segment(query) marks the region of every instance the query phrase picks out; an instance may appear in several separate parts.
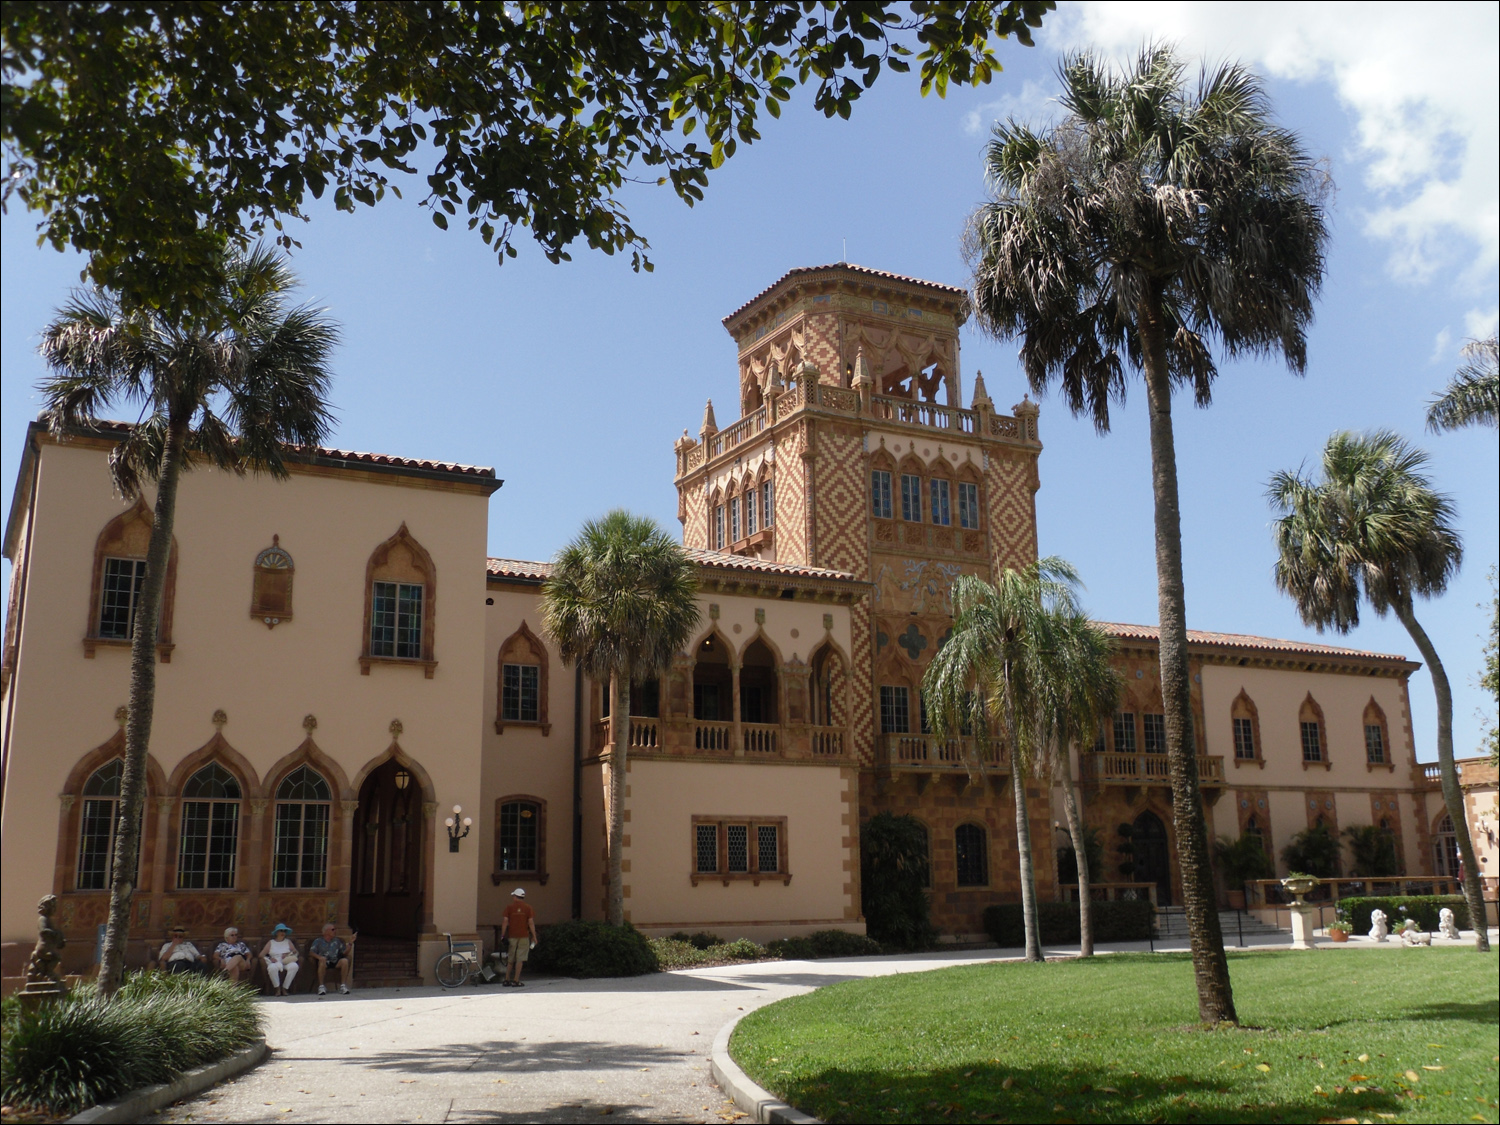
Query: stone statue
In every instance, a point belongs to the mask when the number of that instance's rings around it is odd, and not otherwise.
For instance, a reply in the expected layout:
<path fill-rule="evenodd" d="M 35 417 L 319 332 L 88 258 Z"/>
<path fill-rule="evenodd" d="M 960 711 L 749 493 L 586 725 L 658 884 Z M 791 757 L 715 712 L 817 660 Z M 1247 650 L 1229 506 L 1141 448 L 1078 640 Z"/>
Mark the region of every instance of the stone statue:
<path fill-rule="evenodd" d="M 28 962 L 23 996 L 32 999 L 63 995 L 67 990 L 60 976 L 61 951 L 66 943 L 65 935 L 53 925 L 53 916 L 58 906 L 57 896 L 49 894 L 41 898 L 38 904 L 38 922 L 39 938 Z"/>
<path fill-rule="evenodd" d="M 1372 924 L 1369 936 L 1374 942 L 1386 942 L 1389 931 L 1387 917 L 1383 911 L 1377 908 L 1371 911 L 1371 920 Z"/>
<path fill-rule="evenodd" d="M 1459 930 L 1455 922 L 1453 911 L 1449 908 L 1445 907 L 1440 910 L 1439 921 L 1439 930 L 1444 937 L 1453 940 L 1460 940 Z"/>
<path fill-rule="evenodd" d="M 1404 947 L 1431 946 L 1432 938 L 1431 934 L 1423 931 L 1418 923 L 1413 919 L 1408 919 L 1402 931 L 1402 939 Z"/>

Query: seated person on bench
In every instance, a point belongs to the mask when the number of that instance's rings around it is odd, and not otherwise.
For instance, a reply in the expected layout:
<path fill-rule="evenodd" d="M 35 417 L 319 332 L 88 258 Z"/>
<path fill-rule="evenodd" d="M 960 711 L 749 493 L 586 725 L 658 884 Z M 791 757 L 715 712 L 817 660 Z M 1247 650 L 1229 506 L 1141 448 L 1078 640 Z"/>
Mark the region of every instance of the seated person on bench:
<path fill-rule="evenodd" d="M 209 967 L 194 944 L 187 939 L 185 926 L 176 926 L 172 928 L 170 940 L 163 945 L 158 955 L 158 965 L 161 970 L 170 974 L 191 973 L 207 974 Z"/>
<path fill-rule="evenodd" d="M 231 981 L 238 982 L 242 973 L 251 972 L 253 961 L 253 954 L 248 944 L 243 941 L 237 928 L 232 926 L 224 930 L 224 939 L 216 946 L 213 957 L 216 966 L 227 974 Z"/>
<path fill-rule="evenodd" d="M 321 936 L 310 944 L 309 951 L 317 966 L 318 985 L 317 994 L 321 997 L 327 993 L 325 978 L 327 970 L 336 966 L 340 973 L 339 992 L 347 995 L 351 991 L 349 986 L 352 970 L 352 945 L 358 936 L 356 931 L 347 942 L 336 936 L 336 928 L 332 922 L 324 925 Z"/>
<path fill-rule="evenodd" d="M 288 994 L 299 969 L 297 948 L 290 936 L 290 927 L 283 923 L 275 927 L 271 937 L 261 951 L 261 957 L 265 965 L 275 995 L 283 996 Z"/>

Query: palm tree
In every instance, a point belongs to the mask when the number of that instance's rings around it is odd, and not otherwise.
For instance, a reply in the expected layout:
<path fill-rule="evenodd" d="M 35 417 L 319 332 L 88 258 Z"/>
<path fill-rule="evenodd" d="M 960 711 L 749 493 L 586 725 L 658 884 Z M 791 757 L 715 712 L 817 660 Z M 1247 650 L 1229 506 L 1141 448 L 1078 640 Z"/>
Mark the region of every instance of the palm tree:
<path fill-rule="evenodd" d="M 1021 337 L 1020 359 L 1037 394 L 1056 381 L 1074 414 L 1089 413 L 1100 433 L 1109 430 L 1109 401 L 1124 399 L 1127 365 L 1143 377 L 1149 410 L 1160 624 L 1160 664 L 1175 822 L 1201 1019 L 1210 1023 L 1235 1020 L 1198 779 L 1188 674 L 1178 486 L 1171 409 L 1173 388 L 1190 387 L 1199 406 L 1208 406 L 1217 369 L 1209 346 L 1214 340 L 1225 355 L 1280 353 L 1295 373 L 1306 366 L 1305 332 L 1324 268 L 1326 179 L 1294 135 L 1274 125 L 1260 81 L 1231 63 L 1200 74 L 1195 91 L 1184 89 L 1184 66 L 1169 49 L 1152 47 L 1126 73 L 1115 73 L 1091 55 L 1071 56 L 1061 66 L 1063 121 L 1038 131 L 1011 121 L 998 126 L 984 158 L 992 199 L 975 210 L 966 236 L 976 321 L 995 337 Z"/>
<path fill-rule="evenodd" d="M 282 255 L 258 248 L 225 256 L 223 287 L 191 315 L 141 307 L 126 309 L 115 293 L 94 289 L 76 292 L 44 332 L 40 351 L 51 372 L 41 383 L 50 429 L 61 436 L 96 425 L 100 413 L 119 404 L 139 408 L 139 419 L 111 453 L 110 469 L 115 487 L 134 500 L 155 482 L 154 520 L 133 636 L 126 743 L 109 914 L 99 976 L 102 989 L 112 993 L 119 983 L 129 930 L 145 794 L 145 766 L 153 719 L 159 613 L 181 474 L 202 462 L 238 473 L 261 471 L 285 479 L 288 447 L 321 445 L 331 427 L 329 360 L 339 332 L 324 310 L 287 306 L 286 295 L 297 283 Z"/>
<path fill-rule="evenodd" d="M 688 647 L 699 620 L 696 569 L 683 550 L 650 519 L 614 509 L 599 520 L 586 522 L 577 538 L 559 553 L 543 589 L 542 606 L 546 632 L 558 644 L 563 660 L 577 663 L 586 676 L 608 683 L 612 743 L 608 758 L 609 784 L 608 854 L 609 858 L 608 920 L 615 925 L 624 925 L 623 864 L 624 791 L 629 739 L 630 686 L 666 674 L 676 654 Z"/>
<path fill-rule="evenodd" d="M 951 587 L 955 614 L 951 635 L 933 659 L 924 676 L 923 693 L 933 731 L 942 738 L 970 728 L 982 745 L 996 726 L 1002 730 L 1010 756 L 1027 961 L 1043 961 L 1040 942 L 1034 868 L 1025 787 L 1046 733 L 1042 719 L 1044 656 L 1050 638 L 1045 617 L 1052 611 L 1073 611 L 1077 573 L 1062 559 L 1048 556 L 1020 571 L 1006 568 L 995 587 L 972 575 L 960 576 Z"/>
<path fill-rule="evenodd" d="M 1047 634 L 1042 648 L 1043 672 L 1039 685 L 1041 711 L 1039 718 L 1045 733 L 1043 745 L 1049 747 L 1054 781 L 1062 787 L 1065 815 L 1077 863 L 1080 904 L 1081 956 L 1093 956 L 1090 878 L 1085 833 L 1071 768 L 1070 747 L 1076 742 L 1081 751 L 1106 718 L 1115 712 L 1121 687 L 1112 662 L 1116 649 L 1115 641 L 1085 614 L 1060 606 L 1043 621 Z"/>
<path fill-rule="evenodd" d="M 1473 425 L 1497 426 L 1497 417 L 1500 413 L 1500 339 L 1493 333 L 1488 339 L 1470 341 L 1463 350 L 1465 361 L 1455 374 L 1444 393 L 1430 404 L 1427 419 L 1427 429 L 1437 432 Z"/>
<path fill-rule="evenodd" d="M 1304 621 L 1321 631 L 1328 627 L 1345 634 L 1358 625 L 1361 599 L 1366 599 L 1378 615 L 1395 612 L 1428 664 L 1438 705 L 1437 747 L 1443 800 L 1453 823 L 1464 868 L 1464 890 L 1473 919 L 1485 918 L 1479 876 L 1454 762 L 1452 695 L 1446 671 L 1431 641 L 1414 614 L 1414 598 L 1440 595 L 1461 564 L 1463 545 L 1453 524 L 1454 508 L 1449 498 L 1434 491 L 1425 473 L 1428 456 L 1393 433 L 1381 431 L 1367 436 L 1344 432 L 1331 436 L 1322 452 L 1321 481 L 1283 470 L 1272 477 L 1267 495 L 1279 515 L 1272 528 L 1278 556 L 1274 572 L 1277 586 L 1293 598 Z M 1476 948 L 1489 949 L 1486 927 L 1476 923 Z"/>

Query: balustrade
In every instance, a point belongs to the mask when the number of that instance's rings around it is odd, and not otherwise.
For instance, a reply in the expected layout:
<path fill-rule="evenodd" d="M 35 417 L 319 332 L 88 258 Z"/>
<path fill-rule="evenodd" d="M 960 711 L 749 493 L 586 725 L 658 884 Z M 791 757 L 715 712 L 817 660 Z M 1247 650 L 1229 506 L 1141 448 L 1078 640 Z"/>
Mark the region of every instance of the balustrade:
<path fill-rule="evenodd" d="M 973 411 L 934 403 L 880 396 L 873 396 L 871 410 L 872 416 L 905 423 L 969 434 L 978 432 L 978 417 Z"/>
<path fill-rule="evenodd" d="M 982 762 L 986 765 L 1000 767 L 1007 765 L 1007 757 L 1003 747 L 991 742 L 981 749 L 969 738 L 939 738 L 934 735 L 898 735 L 885 735 L 889 761 L 894 765 L 932 765 L 936 767 L 965 767 L 972 762 Z"/>
<path fill-rule="evenodd" d="M 627 749 L 658 749 L 661 745 L 660 721 L 656 718 L 640 716 L 630 716 L 627 740 Z M 597 754 L 609 749 L 613 743 L 612 721 L 608 718 L 595 722 L 594 726 L 593 749 Z"/>
<path fill-rule="evenodd" d="M 776 754 L 779 727 L 772 724 L 741 723 L 741 737 L 746 754 Z"/>
<path fill-rule="evenodd" d="M 826 757 L 839 756 L 843 754 L 844 739 L 842 728 L 832 727 L 814 727 L 811 731 L 811 748 L 814 755 Z"/>
<path fill-rule="evenodd" d="M 698 720 L 693 723 L 693 749 L 700 751 L 728 751 L 732 749 L 733 724 L 726 722 L 718 722 Z"/>
<path fill-rule="evenodd" d="M 1122 784 L 1145 784 L 1170 785 L 1169 758 L 1164 754 L 1126 754 L 1107 752 L 1082 755 L 1080 772 L 1098 782 Z M 1224 776 L 1222 756 L 1198 755 L 1199 783 L 1224 784 Z"/>

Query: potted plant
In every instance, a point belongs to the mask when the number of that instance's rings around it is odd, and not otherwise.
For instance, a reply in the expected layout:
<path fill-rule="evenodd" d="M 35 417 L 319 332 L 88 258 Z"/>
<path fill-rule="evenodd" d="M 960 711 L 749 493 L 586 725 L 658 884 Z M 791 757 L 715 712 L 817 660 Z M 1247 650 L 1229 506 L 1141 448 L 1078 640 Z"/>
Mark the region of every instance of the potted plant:
<path fill-rule="evenodd" d="M 1333 922 L 1328 926 L 1327 931 L 1329 938 L 1338 943 L 1347 942 L 1352 931 L 1352 922 L 1346 908 L 1339 906 L 1336 911 Z"/>
<path fill-rule="evenodd" d="M 1294 897 L 1294 902 L 1299 905 L 1304 905 L 1303 897 L 1322 881 L 1316 876 L 1301 872 L 1293 871 L 1280 881 L 1284 889 Z"/>
<path fill-rule="evenodd" d="M 1274 878 L 1274 868 L 1258 834 L 1246 833 L 1235 840 L 1223 835 L 1215 843 L 1215 858 L 1224 876 L 1229 909 L 1242 910 L 1246 907 L 1245 885 L 1250 881 Z"/>

